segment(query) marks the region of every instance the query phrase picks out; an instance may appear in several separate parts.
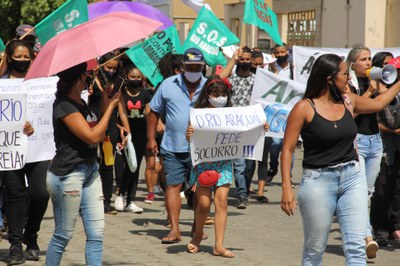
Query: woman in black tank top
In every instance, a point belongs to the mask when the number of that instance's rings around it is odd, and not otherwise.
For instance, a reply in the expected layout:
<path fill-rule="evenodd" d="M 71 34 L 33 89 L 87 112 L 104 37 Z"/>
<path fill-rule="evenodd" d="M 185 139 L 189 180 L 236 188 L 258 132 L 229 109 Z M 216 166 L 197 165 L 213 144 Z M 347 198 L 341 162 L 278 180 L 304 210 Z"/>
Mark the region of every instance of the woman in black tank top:
<path fill-rule="evenodd" d="M 357 154 L 353 144 L 357 133 L 357 127 L 352 117 L 352 113 L 362 114 L 376 112 L 384 108 L 395 96 L 400 90 L 400 83 L 396 83 L 390 90 L 374 99 L 359 96 L 348 91 L 347 84 L 349 77 L 349 72 L 345 63 L 341 57 L 333 54 L 326 54 L 319 57 L 314 63 L 308 80 L 304 99 L 295 105 L 288 118 L 281 155 L 282 191 L 281 208 L 288 216 L 293 215 L 297 202 L 290 181 L 291 158 L 301 133 L 304 143 L 303 175 L 298 196 L 299 206 L 303 221 L 304 235 L 303 265 L 320 265 L 326 245 L 333 216 L 335 212 L 341 228 L 344 251 L 347 265 L 366 265 L 365 241 L 367 222 L 367 187 L 366 180 L 360 174 Z"/>

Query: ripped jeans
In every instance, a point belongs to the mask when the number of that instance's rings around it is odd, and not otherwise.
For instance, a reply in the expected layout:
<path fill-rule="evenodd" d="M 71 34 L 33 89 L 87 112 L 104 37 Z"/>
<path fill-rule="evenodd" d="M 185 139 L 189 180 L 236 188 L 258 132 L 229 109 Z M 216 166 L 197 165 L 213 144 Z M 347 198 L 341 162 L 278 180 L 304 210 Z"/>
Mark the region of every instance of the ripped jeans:
<path fill-rule="evenodd" d="M 77 165 L 74 171 L 65 176 L 58 176 L 48 171 L 47 178 L 47 187 L 52 201 L 55 224 L 55 229 L 47 250 L 46 257 L 46 266 L 51 266 L 60 265 L 62 256 L 68 244 L 72 237 L 78 216 L 79 214 L 82 219 L 86 235 L 85 257 L 86 265 L 97 266 L 102 265 L 102 247 L 104 232 L 104 218 L 102 186 L 98 170 L 99 168 L 98 162 L 91 165 L 83 164 Z"/>

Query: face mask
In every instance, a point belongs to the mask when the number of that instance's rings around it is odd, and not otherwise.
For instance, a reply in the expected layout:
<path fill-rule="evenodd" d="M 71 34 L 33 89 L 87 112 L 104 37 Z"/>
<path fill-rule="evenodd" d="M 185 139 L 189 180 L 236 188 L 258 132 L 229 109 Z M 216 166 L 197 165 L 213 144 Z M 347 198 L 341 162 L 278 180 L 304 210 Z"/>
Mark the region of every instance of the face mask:
<path fill-rule="evenodd" d="M 20 61 L 20 60 L 11 59 L 11 61 L 9 63 L 12 69 L 19 73 L 25 73 L 29 67 L 31 61 L 29 60 L 24 60 Z"/>
<path fill-rule="evenodd" d="M 202 76 L 202 72 L 191 72 L 185 71 L 184 74 L 185 77 L 189 82 L 194 83 L 198 81 Z"/>
<path fill-rule="evenodd" d="M 350 80 L 349 79 L 348 83 L 355 88 L 357 94 L 360 94 L 360 92 L 358 80 L 356 74 L 352 68 L 350 66 L 349 70 Z"/>
<path fill-rule="evenodd" d="M 289 55 L 287 54 L 283 56 L 277 56 L 276 59 L 277 57 L 277 62 L 280 63 L 286 62 L 288 59 Z"/>
<path fill-rule="evenodd" d="M 251 70 L 250 69 L 251 67 L 251 63 L 238 63 L 238 66 L 237 67 L 242 70 L 245 71 Z"/>
<path fill-rule="evenodd" d="M 329 85 L 329 89 L 330 93 L 335 100 L 338 101 L 342 100 L 341 94 L 340 91 L 339 91 L 334 83 L 330 84 Z"/>
<path fill-rule="evenodd" d="M 209 97 L 209 101 L 214 107 L 218 108 L 225 107 L 227 103 L 227 96 L 218 96 L 220 97 L 212 98 L 214 97 Z"/>
<path fill-rule="evenodd" d="M 129 89 L 133 89 L 138 88 L 142 86 L 142 80 L 127 80 L 127 84 Z"/>
<path fill-rule="evenodd" d="M 115 77 L 116 71 L 104 71 L 104 73 L 108 79 L 113 79 L 114 75 Z"/>
<path fill-rule="evenodd" d="M 257 67 L 255 67 L 251 66 L 250 69 L 250 71 L 254 74 L 256 74 Z"/>

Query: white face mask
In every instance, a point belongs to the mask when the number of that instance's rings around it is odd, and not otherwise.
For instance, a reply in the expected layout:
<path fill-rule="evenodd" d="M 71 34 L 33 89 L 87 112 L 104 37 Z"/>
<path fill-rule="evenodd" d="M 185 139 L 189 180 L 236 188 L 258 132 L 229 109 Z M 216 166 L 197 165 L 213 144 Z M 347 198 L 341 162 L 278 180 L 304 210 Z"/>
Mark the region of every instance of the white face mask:
<path fill-rule="evenodd" d="M 218 108 L 225 107 L 227 103 L 227 96 L 218 96 L 220 97 L 212 98 L 214 97 L 209 97 L 209 101 L 214 107 Z"/>
<path fill-rule="evenodd" d="M 187 80 L 192 83 L 194 83 L 198 81 L 202 76 L 202 72 L 192 72 L 184 71 L 184 75 Z"/>

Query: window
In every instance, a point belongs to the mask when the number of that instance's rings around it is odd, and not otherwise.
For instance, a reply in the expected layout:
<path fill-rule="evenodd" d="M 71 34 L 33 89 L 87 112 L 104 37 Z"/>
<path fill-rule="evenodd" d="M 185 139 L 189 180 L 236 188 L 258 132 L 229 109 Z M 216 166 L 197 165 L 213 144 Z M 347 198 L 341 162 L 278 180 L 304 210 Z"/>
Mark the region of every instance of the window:
<path fill-rule="evenodd" d="M 305 46 L 316 46 L 315 40 L 316 34 L 316 26 L 315 11 L 303 11 L 299 12 L 288 13 L 288 30 L 287 43 L 290 48 L 294 45 Z"/>

